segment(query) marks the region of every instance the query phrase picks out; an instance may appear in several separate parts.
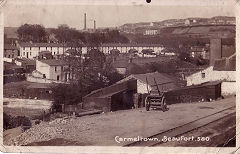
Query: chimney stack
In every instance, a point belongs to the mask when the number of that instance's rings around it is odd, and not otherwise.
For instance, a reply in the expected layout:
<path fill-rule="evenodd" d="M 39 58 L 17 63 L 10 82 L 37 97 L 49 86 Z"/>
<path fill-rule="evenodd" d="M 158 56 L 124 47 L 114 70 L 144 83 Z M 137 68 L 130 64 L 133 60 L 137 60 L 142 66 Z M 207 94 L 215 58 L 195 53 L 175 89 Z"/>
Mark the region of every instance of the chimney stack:
<path fill-rule="evenodd" d="M 210 65 L 213 66 L 214 64 L 216 59 L 221 59 L 222 57 L 222 43 L 221 38 L 212 38 L 210 41 Z"/>
<path fill-rule="evenodd" d="M 94 19 L 94 32 L 96 29 L 96 21 Z"/>
<path fill-rule="evenodd" d="M 84 30 L 88 29 L 87 28 L 86 23 L 86 13 L 84 13 Z"/>

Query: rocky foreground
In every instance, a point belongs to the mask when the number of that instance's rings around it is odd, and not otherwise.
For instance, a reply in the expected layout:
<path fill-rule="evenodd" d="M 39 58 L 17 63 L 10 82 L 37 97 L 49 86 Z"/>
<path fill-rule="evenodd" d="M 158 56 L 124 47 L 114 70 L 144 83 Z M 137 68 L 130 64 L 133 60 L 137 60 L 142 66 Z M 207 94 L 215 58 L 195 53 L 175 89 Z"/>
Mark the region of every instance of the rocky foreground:
<path fill-rule="evenodd" d="M 125 110 L 94 115 L 92 115 L 81 117 L 71 117 L 59 118 L 49 122 L 41 122 L 40 124 L 36 125 L 17 136 L 13 137 L 5 136 L 4 139 L 4 145 L 32 145 L 39 142 L 59 139 L 63 139 L 68 141 L 73 142 L 77 145 L 124 145 L 125 143 L 118 144 L 115 140 L 115 136 L 126 137 L 132 137 L 141 136 L 146 137 L 184 124 L 219 111 L 236 105 L 236 97 L 231 97 L 229 98 L 223 99 L 212 102 L 206 102 L 187 104 L 180 104 L 170 105 L 168 111 L 164 112 L 160 110 L 155 110 L 147 111 L 143 108 L 139 109 Z M 52 142 L 48 145 L 57 145 Z"/>

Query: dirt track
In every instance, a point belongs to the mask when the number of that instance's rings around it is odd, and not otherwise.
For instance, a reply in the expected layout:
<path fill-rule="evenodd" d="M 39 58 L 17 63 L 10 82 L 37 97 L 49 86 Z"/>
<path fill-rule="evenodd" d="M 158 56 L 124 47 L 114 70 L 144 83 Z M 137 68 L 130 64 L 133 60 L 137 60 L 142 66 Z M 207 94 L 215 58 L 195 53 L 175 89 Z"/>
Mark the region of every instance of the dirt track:
<path fill-rule="evenodd" d="M 44 144 L 53 145 L 64 145 L 63 142 L 67 145 L 125 145 L 124 141 L 120 144 L 115 141 L 115 136 L 126 137 L 134 137 L 139 136 L 146 137 L 151 135 L 186 123 L 213 113 L 231 106 L 235 106 L 236 100 L 235 96 L 213 102 L 209 102 L 186 104 L 177 104 L 169 106 L 169 111 L 163 112 L 160 110 L 152 110 L 147 112 L 144 108 L 105 113 L 104 114 L 87 116 L 83 117 L 75 118 L 57 119 L 48 123 L 45 122 L 35 126 L 23 133 L 16 138 L 3 143 L 6 145 L 46 145 Z"/>

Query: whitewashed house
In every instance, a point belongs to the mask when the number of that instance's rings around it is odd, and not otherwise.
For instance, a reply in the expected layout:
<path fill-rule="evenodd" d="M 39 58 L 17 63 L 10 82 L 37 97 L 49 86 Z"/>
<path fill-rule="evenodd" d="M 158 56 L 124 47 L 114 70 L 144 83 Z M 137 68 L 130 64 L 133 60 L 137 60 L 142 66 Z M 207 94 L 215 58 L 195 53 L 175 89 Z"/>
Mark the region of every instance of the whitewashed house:
<path fill-rule="evenodd" d="M 186 77 L 187 82 L 187 86 L 200 84 L 213 81 L 222 81 L 221 89 L 222 95 L 231 95 L 236 94 L 236 54 L 233 54 L 233 55 L 227 58 L 223 58 L 219 60 L 216 60 L 214 66 L 210 66 L 207 68 L 201 71 L 195 73 L 191 75 Z"/>
<path fill-rule="evenodd" d="M 73 49 L 73 47 L 70 47 L 64 44 L 58 43 L 18 43 L 17 47 L 18 45 L 20 52 L 20 53 L 19 57 L 22 58 L 34 59 L 34 58 L 38 57 L 40 52 L 45 51 L 50 51 L 53 56 L 65 54 L 65 52 L 69 49 Z M 145 49 L 150 49 L 154 51 L 155 52 L 160 52 L 163 48 L 161 44 L 136 44 L 128 43 L 124 44 L 118 43 L 105 43 L 103 44 L 102 44 L 98 47 L 94 47 L 86 45 L 84 45 L 81 47 L 82 51 L 83 54 L 87 54 L 87 52 L 93 48 L 97 48 L 102 52 L 105 54 L 110 54 L 110 51 L 113 49 L 117 49 L 122 53 L 128 53 L 129 50 L 134 49 L 135 49 L 140 52 L 141 51 Z"/>
<path fill-rule="evenodd" d="M 36 70 L 32 72 L 32 77 L 35 78 L 39 78 L 49 80 L 61 81 L 65 82 L 69 81 L 70 77 L 70 73 L 68 69 L 68 66 L 66 62 L 62 60 L 50 59 L 46 59 L 48 60 L 36 60 Z"/>
<path fill-rule="evenodd" d="M 43 51 L 47 51 L 51 52 L 53 56 L 55 55 L 64 54 L 64 50 L 65 51 L 70 48 L 63 45 L 65 44 L 49 43 L 19 43 L 18 46 L 20 50 L 20 58 L 24 58 L 33 59 L 39 56 L 39 53 Z"/>

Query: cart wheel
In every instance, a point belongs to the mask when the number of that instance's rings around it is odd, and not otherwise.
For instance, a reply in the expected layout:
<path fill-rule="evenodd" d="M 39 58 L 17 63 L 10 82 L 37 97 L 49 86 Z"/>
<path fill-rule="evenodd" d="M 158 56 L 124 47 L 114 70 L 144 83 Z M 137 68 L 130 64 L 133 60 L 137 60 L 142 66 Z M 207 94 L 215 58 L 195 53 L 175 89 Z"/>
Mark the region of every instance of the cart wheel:
<path fill-rule="evenodd" d="M 148 97 L 146 97 L 145 102 L 146 111 L 149 111 L 150 107 L 150 100 L 149 102 Z"/>
<path fill-rule="evenodd" d="M 162 110 L 163 112 L 167 111 L 167 106 L 165 97 L 163 101 L 162 104 L 163 102 L 162 106 Z"/>

